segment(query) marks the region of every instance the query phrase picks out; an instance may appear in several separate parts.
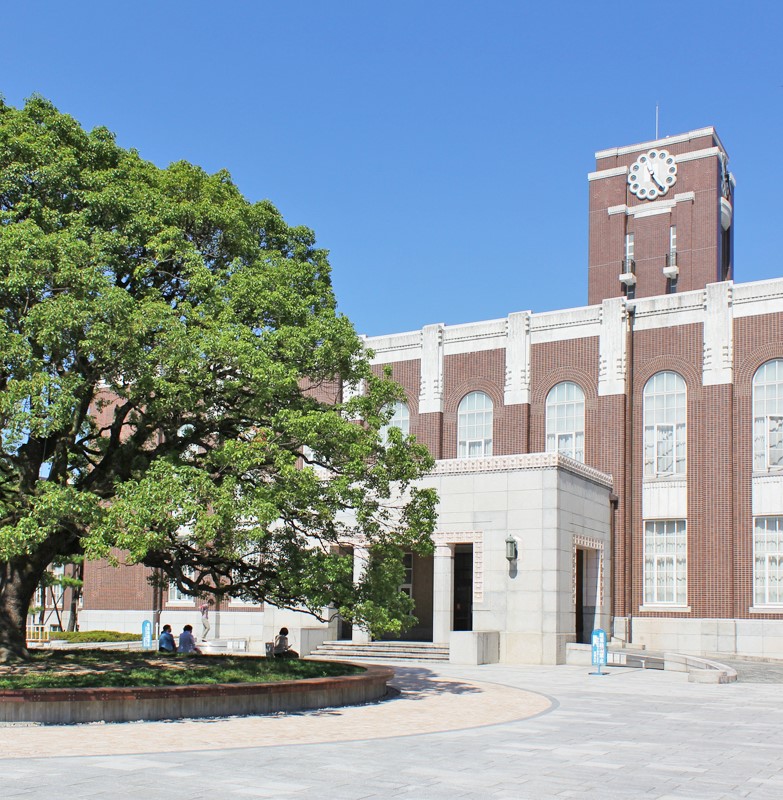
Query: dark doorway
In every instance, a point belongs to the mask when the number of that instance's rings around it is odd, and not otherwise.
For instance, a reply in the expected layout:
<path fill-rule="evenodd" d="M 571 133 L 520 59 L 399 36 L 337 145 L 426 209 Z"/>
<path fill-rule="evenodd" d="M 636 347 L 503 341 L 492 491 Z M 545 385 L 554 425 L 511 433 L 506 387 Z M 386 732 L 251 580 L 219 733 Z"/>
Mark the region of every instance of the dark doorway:
<path fill-rule="evenodd" d="M 472 620 L 473 576 L 473 547 L 471 543 L 467 545 L 456 545 L 454 555 L 454 602 L 453 631 L 469 631 L 473 629 Z"/>
<path fill-rule="evenodd" d="M 592 631 L 596 625 L 598 581 L 598 561 L 599 555 L 597 551 L 577 548 L 576 552 L 575 599 L 575 634 L 577 643 L 587 644 L 591 642 Z"/>
<path fill-rule="evenodd" d="M 584 551 L 577 548 L 576 555 L 576 584 L 575 589 L 576 597 L 575 618 L 576 632 L 576 643 L 588 643 L 589 641 L 586 635 L 584 621 Z"/>

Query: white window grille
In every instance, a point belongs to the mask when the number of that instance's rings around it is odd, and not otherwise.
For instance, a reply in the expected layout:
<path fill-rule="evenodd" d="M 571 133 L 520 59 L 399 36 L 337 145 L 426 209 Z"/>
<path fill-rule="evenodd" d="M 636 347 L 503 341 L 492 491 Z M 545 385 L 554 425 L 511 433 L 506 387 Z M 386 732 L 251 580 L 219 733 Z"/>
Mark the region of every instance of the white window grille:
<path fill-rule="evenodd" d="M 783 605 L 783 516 L 756 517 L 754 527 L 754 606 L 773 605 Z"/>
<path fill-rule="evenodd" d="M 687 601 L 687 545 L 685 520 L 658 520 L 645 522 L 644 541 L 644 604 L 654 605 L 667 604 L 685 606 Z"/>
<path fill-rule="evenodd" d="M 655 374 L 645 385 L 643 413 L 644 421 L 644 477 L 649 478 L 686 474 L 686 459 L 687 439 L 686 422 L 687 418 L 686 387 L 684 379 L 676 373 L 667 371 Z"/>
<path fill-rule="evenodd" d="M 493 404 L 488 395 L 483 392 L 476 391 L 468 394 L 461 400 L 458 410 L 458 458 L 475 458 L 492 455 L 493 419 Z"/>
<path fill-rule="evenodd" d="M 409 409 L 406 403 L 398 401 L 390 405 L 386 410 L 392 410 L 392 415 L 387 424 L 382 427 L 380 431 L 381 438 L 384 443 L 388 441 L 388 431 L 392 428 L 398 428 L 401 432 L 403 436 L 408 436 L 410 429 L 410 414 Z"/>
<path fill-rule="evenodd" d="M 783 469 L 783 359 L 777 359 L 765 363 L 756 372 L 753 379 L 753 439 L 754 471 L 761 472 Z"/>
<path fill-rule="evenodd" d="M 581 462 L 585 461 L 584 450 L 584 392 L 578 384 L 568 381 L 556 384 L 547 395 L 546 406 L 546 451 L 557 452 Z"/>

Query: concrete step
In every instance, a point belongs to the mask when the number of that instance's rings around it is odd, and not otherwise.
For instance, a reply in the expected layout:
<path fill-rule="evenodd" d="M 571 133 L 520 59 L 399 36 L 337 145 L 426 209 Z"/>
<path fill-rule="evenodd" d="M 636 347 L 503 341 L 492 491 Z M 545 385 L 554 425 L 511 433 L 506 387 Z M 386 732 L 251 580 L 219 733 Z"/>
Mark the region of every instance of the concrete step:
<path fill-rule="evenodd" d="M 410 660 L 447 661 L 449 657 L 449 647 L 423 642 L 410 642 L 382 641 L 363 644 L 353 643 L 349 641 L 332 641 L 322 643 L 309 655 L 316 658 L 321 658 L 352 660 L 373 659 Z"/>

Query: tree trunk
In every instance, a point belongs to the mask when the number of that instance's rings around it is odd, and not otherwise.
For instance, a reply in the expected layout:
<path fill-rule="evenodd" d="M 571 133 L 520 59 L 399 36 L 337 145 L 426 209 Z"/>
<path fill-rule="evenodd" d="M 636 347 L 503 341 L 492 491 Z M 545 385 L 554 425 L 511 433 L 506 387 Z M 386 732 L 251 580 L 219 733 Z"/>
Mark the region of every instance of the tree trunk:
<path fill-rule="evenodd" d="M 0 663 L 29 658 L 29 654 L 26 645 L 26 624 L 28 612 L 37 587 L 49 563 L 49 559 L 41 553 L 35 553 L 29 556 L 19 557 L 6 562 L 0 562 Z"/>

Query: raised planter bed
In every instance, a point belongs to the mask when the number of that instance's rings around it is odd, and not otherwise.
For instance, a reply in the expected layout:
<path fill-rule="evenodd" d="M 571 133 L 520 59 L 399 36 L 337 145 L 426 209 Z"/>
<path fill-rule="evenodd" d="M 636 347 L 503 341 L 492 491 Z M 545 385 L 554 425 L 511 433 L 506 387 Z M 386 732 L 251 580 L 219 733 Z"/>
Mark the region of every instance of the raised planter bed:
<path fill-rule="evenodd" d="M 352 705 L 379 700 L 387 694 L 387 683 L 394 675 L 394 670 L 387 667 L 368 665 L 362 674 L 265 683 L 218 684 L 165 687 L 0 690 L 0 722 L 33 722 L 60 724 L 100 721 L 111 722 L 260 714 Z"/>

